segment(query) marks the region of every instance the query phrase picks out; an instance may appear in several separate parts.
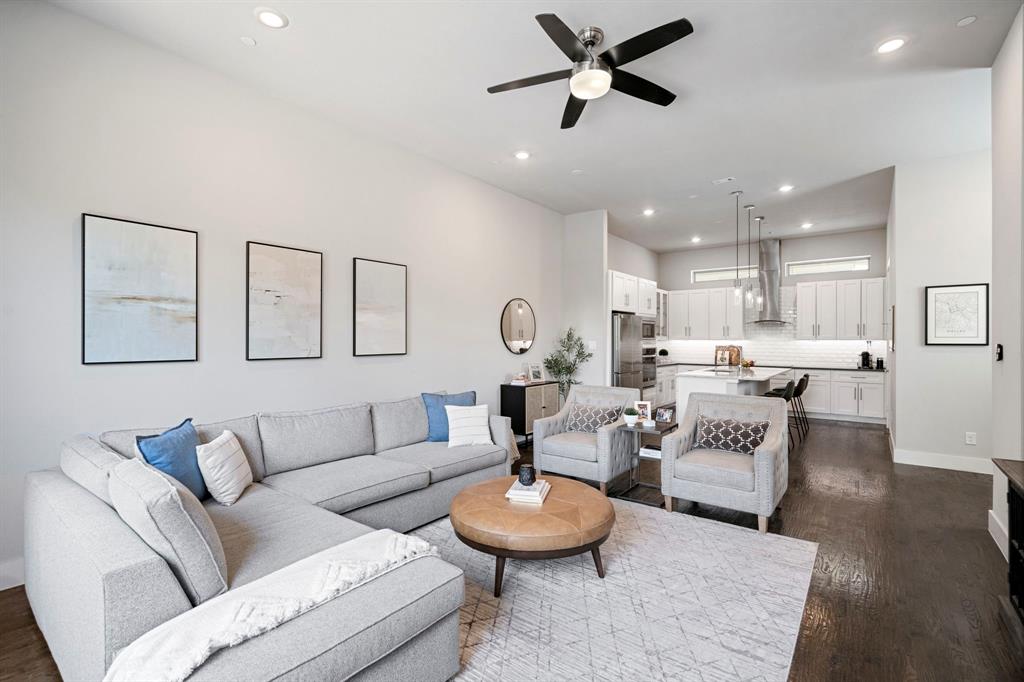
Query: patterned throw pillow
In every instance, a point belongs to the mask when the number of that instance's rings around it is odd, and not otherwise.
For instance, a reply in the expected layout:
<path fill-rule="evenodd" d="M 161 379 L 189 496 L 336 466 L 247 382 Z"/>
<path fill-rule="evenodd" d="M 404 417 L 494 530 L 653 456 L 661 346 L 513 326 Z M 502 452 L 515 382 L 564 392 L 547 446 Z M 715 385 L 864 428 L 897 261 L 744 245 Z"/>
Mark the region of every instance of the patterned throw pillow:
<path fill-rule="evenodd" d="M 597 406 L 578 403 L 573 403 L 566 424 L 566 431 L 573 432 L 596 433 L 600 427 L 610 424 L 618 419 L 622 411 L 622 407 Z"/>
<path fill-rule="evenodd" d="M 703 415 L 698 415 L 698 437 L 694 448 L 701 448 L 727 451 L 745 454 L 753 454 L 754 450 L 762 443 L 769 427 L 770 421 L 743 422 L 732 419 L 724 419 L 710 418 Z"/>

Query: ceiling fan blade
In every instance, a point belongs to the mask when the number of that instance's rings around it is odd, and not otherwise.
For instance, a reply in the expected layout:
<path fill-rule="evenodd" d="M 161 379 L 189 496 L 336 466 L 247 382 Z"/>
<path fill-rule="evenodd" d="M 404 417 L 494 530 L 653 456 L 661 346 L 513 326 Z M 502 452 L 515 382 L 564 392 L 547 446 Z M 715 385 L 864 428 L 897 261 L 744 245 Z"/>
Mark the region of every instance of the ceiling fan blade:
<path fill-rule="evenodd" d="M 640 99 L 666 107 L 674 101 L 676 95 L 646 79 L 616 68 L 612 73 L 611 88 Z"/>
<path fill-rule="evenodd" d="M 589 52 L 574 32 L 559 19 L 555 14 L 540 14 L 535 17 L 539 24 L 551 39 L 572 62 L 589 61 L 591 57 Z"/>
<path fill-rule="evenodd" d="M 487 88 L 487 92 L 492 94 L 545 83 L 568 78 L 573 74 L 571 69 L 562 70 L 516 80 L 493 86 Z"/>
<path fill-rule="evenodd" d="M 684 18 L 647 31 L 616 45 L 601 53 L 600 57 L 604 62 L 613 67 L 620 66 L 647 55 L 672 43 L 692 33 L 694 29 L 690 21 Z"/>
<path fill-rule="evenodd" d="M 581 115 L 586 104 L 587 100 L 578 98 L 570 94 L 562 117 L 561 128 L 565 129 L 574 127 Z"/>

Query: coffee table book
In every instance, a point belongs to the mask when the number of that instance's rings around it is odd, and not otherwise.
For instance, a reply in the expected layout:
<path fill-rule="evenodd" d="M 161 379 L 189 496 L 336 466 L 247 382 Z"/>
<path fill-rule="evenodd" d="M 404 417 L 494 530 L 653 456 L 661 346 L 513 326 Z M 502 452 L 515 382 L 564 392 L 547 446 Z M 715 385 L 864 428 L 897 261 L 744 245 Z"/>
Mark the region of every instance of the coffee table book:
<path fill-rule="evenodd" d="M 550 489 L 550 484 L 544 480 L 538 480 L 531 486 L 524 486 L 517 479 L 506 493 L 505 498 L 514 502 L 523 502 L 535 504 L 542 504 Z"/>

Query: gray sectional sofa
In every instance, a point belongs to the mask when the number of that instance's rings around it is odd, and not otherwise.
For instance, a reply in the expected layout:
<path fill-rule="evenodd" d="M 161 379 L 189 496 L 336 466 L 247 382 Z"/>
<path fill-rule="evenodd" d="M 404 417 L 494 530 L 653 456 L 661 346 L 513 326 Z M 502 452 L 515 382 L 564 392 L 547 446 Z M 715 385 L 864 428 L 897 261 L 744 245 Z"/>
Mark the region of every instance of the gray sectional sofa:
<path fill-rule="evenodd" d="M 515 446 L 508 418 L 489 418 L 494 445 L 448 448 L 446 443 L 427 442 L 427 414 L 419 396 L 391 402 L 366 403 L 305 412 L 261 414 L 195 427 L 204 443 L 228 429 L 235 433 L 252 468 L 254 482 L 234 505 L 224 506 L 211 499 L 203 502 L 223 545 L 231 590 L 322 550 L 381 527 L 405 532 L 446 515 L 455 493 L 470 484 L 509 473 Z M 39 626 L 66 680 L 100 680 L 118 652 L 144 633 L 194 606 L 166 562 L 125 523 L 111 506 L 107 488 L 108 470 L 125 458 L 136 456 L 135 436 L 159 433 L 164 429 L 135 429 L 103 433 L 96 439 L 81 435 L 63 444 L 61 468 L 31 473 L 27 478 L 25 528 L 26 591 Z M 258 637 L 214 654 L 190 680 L 335 680 L 448 679 L 458 671 L 458 611 L 463 601 L 463 571 L 433 556 L 406 564 Z"/>

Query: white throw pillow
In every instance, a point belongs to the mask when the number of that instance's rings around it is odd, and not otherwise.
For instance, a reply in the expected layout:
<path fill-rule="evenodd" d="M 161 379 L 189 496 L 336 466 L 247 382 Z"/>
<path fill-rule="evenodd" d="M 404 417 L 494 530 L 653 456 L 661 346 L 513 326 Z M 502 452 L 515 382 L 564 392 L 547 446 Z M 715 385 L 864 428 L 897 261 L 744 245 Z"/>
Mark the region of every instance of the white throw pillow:
<path fill-rule="evenodd" d="M 233 432 L 225 430 L 222 434 L 210 442 L 196 447 L 198 465 L 207 488 L 216 501 L 223 505 L 232 505 L 253 481 L 252 471 L 239 442 Z"/>
<path fill-rule="evenodd" d="M 448 420 L 449 430 L 448 448 L 469 445 L 484 445 L 493 444 L 489 427 L 488 405 L 464 406 L 445 405 Z"/>

